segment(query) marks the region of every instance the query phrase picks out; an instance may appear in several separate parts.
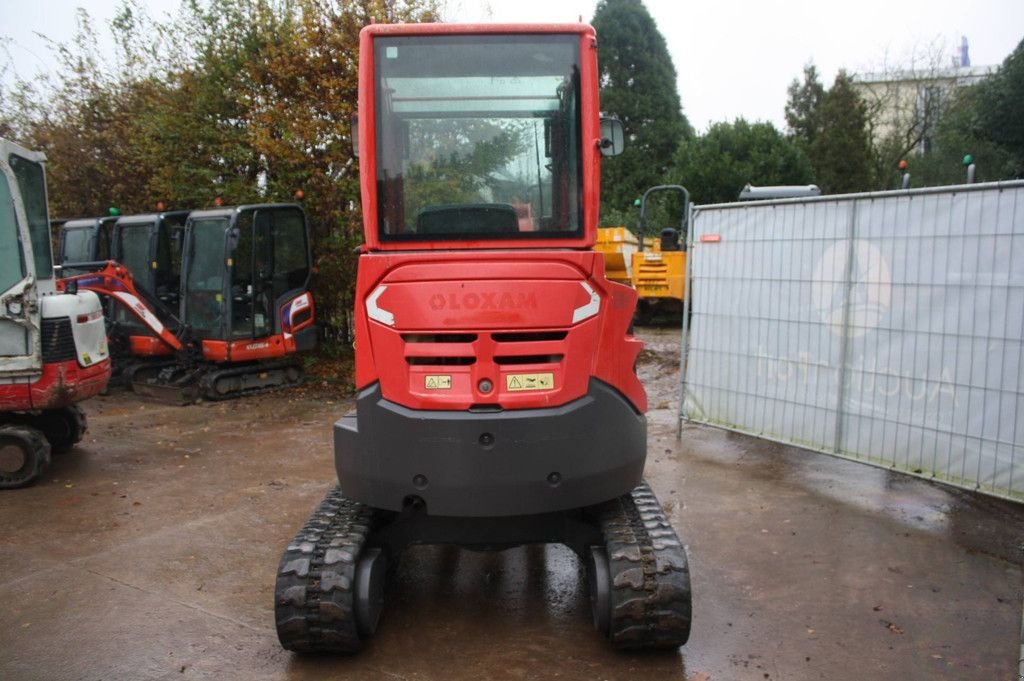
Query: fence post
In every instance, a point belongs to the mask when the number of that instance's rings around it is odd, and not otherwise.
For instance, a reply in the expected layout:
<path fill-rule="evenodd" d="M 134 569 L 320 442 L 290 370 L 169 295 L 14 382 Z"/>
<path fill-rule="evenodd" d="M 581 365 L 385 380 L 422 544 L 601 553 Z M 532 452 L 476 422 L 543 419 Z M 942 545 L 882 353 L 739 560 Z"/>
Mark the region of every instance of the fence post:
<path fill-rule="evenodd" d="M 692 261 L 694 253 L 695 211 L 692 203 L 687 201 L 687 241 L 686 262 L 684 270 L 684 288 L 681 336 L 680 365 L 680 384 L 679 403 L 677 413 L 677 420 L 676 439 L 680 441 L 682 433 L 682 424 L 684 419 L 689 420 L 686 408 L 688 345 L 690 326 L 690 303 L 692 292 Z"/>
<path fill-rule="evenodd" d="M 851 303 L 853 284 L 853 266 L 856 255 L 856 224 L 859 201 L 854 199 L 851 203 L 847 240 L 848 246 L 843 280 L 844 288 L 839 357 L 836 405 L 836 426 L 833 450 L 836 454 L 842 452 L 842 445 L 844 433 L 846 396 L 848 385 L 848 359 L 851 331 L 850 327 Z"/>

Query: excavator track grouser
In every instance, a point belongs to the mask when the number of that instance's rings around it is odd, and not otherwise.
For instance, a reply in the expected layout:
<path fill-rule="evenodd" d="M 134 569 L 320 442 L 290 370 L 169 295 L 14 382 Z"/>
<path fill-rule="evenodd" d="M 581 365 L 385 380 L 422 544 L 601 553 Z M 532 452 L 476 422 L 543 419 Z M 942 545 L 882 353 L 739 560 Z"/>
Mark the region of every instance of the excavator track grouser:
<path fill-rule="evenodd" d="M 661 505 L 645 481 L 630 494 L 608 502 L 597 509 L 596 514 L 605 542 L 603 547 L 590 547 L 592 555 L 588 557 L 588 577 L 595 625 L 617 649 L 672 649 L 684 644 L 689 636 L 692 612 L 689 567 L 684 547 L 666 518 Z"/>

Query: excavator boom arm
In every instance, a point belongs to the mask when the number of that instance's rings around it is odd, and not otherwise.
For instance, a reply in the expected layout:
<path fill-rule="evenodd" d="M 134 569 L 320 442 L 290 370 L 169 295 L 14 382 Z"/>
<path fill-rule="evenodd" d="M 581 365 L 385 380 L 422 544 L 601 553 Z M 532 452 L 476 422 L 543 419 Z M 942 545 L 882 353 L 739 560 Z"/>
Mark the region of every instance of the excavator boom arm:
<path fill-rule="evenodd" d="M 111 297 L 128 310 L 148 328 L 157 337 L 175 351 L 182 350 L 183 344 L 176 334 L 168 327 L 164 320 L 168 319 L 176 326 L 180 326 L 175 318 L 155 300 L 136 287 L 132 275 L 124 266 L 112 261 L 108 261 L 97 271 L 68 277 L 57 281 L 58 290 L 66 290 L 70 287 L 90 290 Z M 161 310 L 162 314 L 158 314 L 157 310 Z"/>

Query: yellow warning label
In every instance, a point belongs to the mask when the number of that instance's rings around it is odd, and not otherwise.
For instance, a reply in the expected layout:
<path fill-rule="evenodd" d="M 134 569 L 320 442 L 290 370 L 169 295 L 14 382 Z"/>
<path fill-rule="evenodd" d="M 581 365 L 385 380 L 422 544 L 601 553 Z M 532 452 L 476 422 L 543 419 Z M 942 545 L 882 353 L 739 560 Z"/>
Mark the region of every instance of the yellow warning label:
<path fill-rule="evenodd" d="M 425 389 L 432 390 L 451 389 L 452 385 L 452 377 L 449 375 L 429 375 L 425 377 Z"/>
<path fill-rule="evenodd" d="M 506 389 L 511 392 L 520 391 L 549 390 L 554 389 L 554 377 L 553 373 L 539 373 L 535 374 L 512 374 L 506 376 Z"/>

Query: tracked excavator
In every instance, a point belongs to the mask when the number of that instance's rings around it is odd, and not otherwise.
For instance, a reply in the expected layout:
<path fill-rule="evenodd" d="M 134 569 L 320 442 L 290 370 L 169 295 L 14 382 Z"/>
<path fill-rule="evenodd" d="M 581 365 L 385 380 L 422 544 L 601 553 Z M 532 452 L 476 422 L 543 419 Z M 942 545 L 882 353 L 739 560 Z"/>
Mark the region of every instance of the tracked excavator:
<path fill-rule="evenodd" d="M 120 216 L 114 224 L 111 235 L 111 259 L 123 265 L 132 276 L 135 285 L 157 301 L 153 305 L 158 309 L 178 312 L 180 303 L 180 275 L 185 226 L 189 210 L 160 210 L 154 213 Z M 130 388 L 142 375 L 152 375 L 158 370 L 173 366 L 176 361 L 176 350 L 156 335 L 128 309 L 111 301 L 107 310 L 108 326 L 113 362 L 113 382 Z"/>
<path fill-rule="evenodd" d="M 43 155 L 0 138 L 0 489 L 23 487 L 37 480 L 50 463 L 51 452 L 65 452 L 81 439 L 86 429 L 86 418 L 77 403 L 104 390 L 111 372 L 100 300 L 94 293 L 58 294 L 56 290 L 49 226 Z"/>
<path fill-rule="evenodd" d="M 529 543 L 563 543 L 585 564 L 594 625 L 618 649 L 676 648 L 688 639 L 691 615 L 690 578 L 686 552 L 654 494 L 642 478 L 646 454 L 646 395 L 633 367 L 643 344 L 629 332 L 637 292 L 605 278 L 602 255 L 594 251 L 601 158 L 622 151 L 622 123 L 599 114 L 597 40 L 593 28 L 585 25 L 418 25 L 370 25 L 361 31 L 358 133 L 365 243 L 359 254 L 355 313 L 357 407 L 334 425 L 334 456 L 338 481 L 283 553 L 275 586 L 275 619 L 280 643 L 291 651 L 354 653 L 374 634 L 380 616 L 388 569 L 411 544 L 455 544 L 475 550 L 497 550 Z"/>
<path fill-rule="evenodd" d="M 110 260 L 99 271 L 60 279 L 59 286 L 91 290 L 111 297 L 149 333 L 131 336 L 133 354 L 174 355 L 171 361 L 134 367 L 130 383 L 136 392 L 168 402 L 184 404 L 202 399 L 219 400 L 301 383 L 304 370 L 296 355 L 316 346 L 316 330 L 313 298 L 309 288 L 311 262 L 306 215 L 298 204 L 259 204 L 189 212 L 184 230 L 177 312 L 161 294 L 158 279 L 142 286 L 126 265 Z"/>
<path fill-rule="evenodd" d="M 122 264 L 132 276 L 134 285 L 157 298 L 161 307 L 176 313 L 178 309 L 181 254 L 184 226 L 189 210 L 161 211 L 153 213 L 69 220 L 62 223 L 59 230 L 58 253 L 61 278 L 102 270 L 110 259 Z M 169 366 L 174 363 L 175 349 L 156 336 L 129 309 L 108 298 L 104 303 L 112 363 L 112 383 L 130 386 L 137 371 Z"/>

